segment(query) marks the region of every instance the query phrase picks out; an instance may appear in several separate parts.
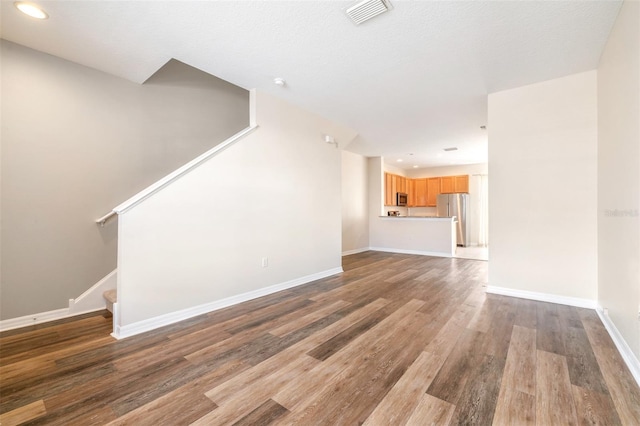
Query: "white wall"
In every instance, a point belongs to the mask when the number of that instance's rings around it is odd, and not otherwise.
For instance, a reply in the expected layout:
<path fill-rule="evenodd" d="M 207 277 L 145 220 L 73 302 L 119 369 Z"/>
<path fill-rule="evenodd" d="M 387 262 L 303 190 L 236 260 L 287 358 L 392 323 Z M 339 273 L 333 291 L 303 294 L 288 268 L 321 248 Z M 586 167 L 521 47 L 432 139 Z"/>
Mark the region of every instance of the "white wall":
<path fill-rule="evenodd" d="M 2 90 L 2 200 L 1 319 L 9 319 L 68 307 L 69 299 L 76 298 L 116 268 L 117 221 L 111 221 L 102 229 L 94 221 L 139 191 L 247 126 L 249 122 L 249 95 L 248 91 L 177 61 L 170 61 L 141 85 L 2 40 L 1 44 Z"/>
<path fill-rule="evenodd" d="M 407 176 L 411 178 L 422 178 L 446 176 L 469 175 L 469 245 L 473 246 L 478 245 L 481 213 L 480 199 L 481 185 L 481 175 L 488 175 L 488 163 L 482 163 L 480 164 L 457 165 L 412 169 L 407 171 Z M 436 215 L 437 212 L 435 207 L 412 207 L 410 210 L 412 216 L 424 215 L 427 216 Z"/>
<path fill-rule="evenodd" d="M 608 310 L 609 316 L 637 358 L 640 358 L 640 323 L 638 319 L 640 300 L 640 228 L 638 214 L 640 199 L 640 3 L 627 1 L 623 5 L 601 58 L 598 70 L 598 285 L 598 304 Z"/>
<path fill-rule="evenodd" d="M 347 151 L 342 151 L 342 253 L 352 253 L 356 251 L 360 251 L 369 247 L 368 175 L 367 158 Z"/>
<path fill-rule="evenodd" d="M 263 93 L 257 93 L 257 130 L 154 195 L 121 215 L 119 227 L 118 292 L 120 316 L 118 325 L 124 327 L 200 305 L 207 304 L 307 276 L 341 268 L 341 212 L 339 207 L 341 203 L 341 151 L 323 141 L 323 134 L 331 134 L 339 141 L 348 141 L 355 137 L 354 132 Z M 262 257 L 268 257 L 268 268 L 261 267 Z"/>
<path fill-rule="evenodd" d="M 490 94 L 488 101 L 489 171 L 491 178 L 489 205 L 491 259 L 489 273 L 489 286 L 581 299 L 594 304 L 597 297 L 597 136 L 596 70 L 510 90 Z"/>

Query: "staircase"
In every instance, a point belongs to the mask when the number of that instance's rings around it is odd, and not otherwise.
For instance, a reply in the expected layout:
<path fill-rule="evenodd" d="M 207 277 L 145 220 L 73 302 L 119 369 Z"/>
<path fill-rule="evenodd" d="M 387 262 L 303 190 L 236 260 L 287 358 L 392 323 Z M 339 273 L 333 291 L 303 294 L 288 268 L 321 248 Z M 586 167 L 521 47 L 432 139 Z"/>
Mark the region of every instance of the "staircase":
<path fill-rule="evenodd" d="M 104 292 L 103 295 L 107 303 L 107 310 L 112 313 L 113 313 L 113 304 L 117 302 L 117 294 L 116 289 L 112 289 Z"/>

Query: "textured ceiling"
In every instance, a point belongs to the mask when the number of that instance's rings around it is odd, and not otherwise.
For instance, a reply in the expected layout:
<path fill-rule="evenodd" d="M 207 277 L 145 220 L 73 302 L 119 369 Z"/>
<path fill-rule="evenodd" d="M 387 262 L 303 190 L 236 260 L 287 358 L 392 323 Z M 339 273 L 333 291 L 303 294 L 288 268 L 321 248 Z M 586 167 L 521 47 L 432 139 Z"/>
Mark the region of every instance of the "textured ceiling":
<path fill-rule="evenodd" d="M 472 163 L 486 161 L 487 135 L 479 127 L 487 121 L 487 94 L 596 68 L 601 53 L 620 6 L 620 1 L 392 1 L 393 10 L 355 27 L 343 11 L 356 2 L 322 1 L 40 1 L 51 19 L 39 22 L 19 14 L 11 1 L 1 0 L 2 38 L 140 83 L 144 81 L 172 57 L 245 88 L 258 88 L 355 129 L 360 135 L 347 149 L 365 155 L 383 155 L 390 162 L 403 157 L 402 167 Z M 272 84 L 275 77 L 285 78 L 285 88 Z M 459 151 L 445 153 L 442 148 L 457 146 Z"/>

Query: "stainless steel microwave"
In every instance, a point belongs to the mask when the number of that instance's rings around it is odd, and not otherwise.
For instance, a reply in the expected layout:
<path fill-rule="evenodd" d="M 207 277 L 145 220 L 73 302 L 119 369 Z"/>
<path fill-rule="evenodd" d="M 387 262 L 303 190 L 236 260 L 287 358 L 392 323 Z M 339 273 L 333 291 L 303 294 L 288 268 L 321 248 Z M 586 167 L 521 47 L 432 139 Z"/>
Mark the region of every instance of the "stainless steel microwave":
<path fill-rule="evenodd" d="M 406 193 L 402 193 L 398 192 L 397 195 L 396 205 L 399 206 L 407 206 L 408 199 L 408 195 Z"/>

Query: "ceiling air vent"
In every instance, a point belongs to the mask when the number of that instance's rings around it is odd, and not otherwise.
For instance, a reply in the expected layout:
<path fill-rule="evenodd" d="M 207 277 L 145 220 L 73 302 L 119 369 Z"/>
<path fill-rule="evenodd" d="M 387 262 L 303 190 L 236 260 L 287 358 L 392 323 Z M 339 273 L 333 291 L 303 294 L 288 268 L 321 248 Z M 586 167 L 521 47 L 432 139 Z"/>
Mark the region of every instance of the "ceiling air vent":
<path fill-rule="evenodd" d="M 383 0 L 364 0 L 350 7 L 346 11 L 347 16 L 357 25 L 358 25 L 378 15 L 388 11 L 391 7 L 390 2 Z"/>

